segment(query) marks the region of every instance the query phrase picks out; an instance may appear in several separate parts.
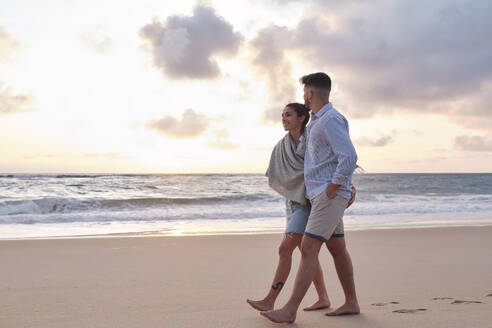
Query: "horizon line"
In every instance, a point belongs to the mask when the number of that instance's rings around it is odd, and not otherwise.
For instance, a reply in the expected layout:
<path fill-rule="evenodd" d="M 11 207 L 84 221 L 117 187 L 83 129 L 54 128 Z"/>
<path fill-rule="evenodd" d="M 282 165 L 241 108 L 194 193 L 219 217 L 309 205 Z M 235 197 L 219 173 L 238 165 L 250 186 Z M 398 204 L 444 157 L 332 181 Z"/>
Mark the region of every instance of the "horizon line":
<path fill-rule="evenodd" d="M 157 172 L 147 173 L 125 172 L 115 173 L 117 172 L 0 172 L 0 176 L 9 175 L 257 175 L 259 174 L 264 175 L 264 172 Z M 377 174 L 492 174 L 492 170 L 491 172 L 369 172 L 360 172 L 354 173 L 354 175 Z"/>

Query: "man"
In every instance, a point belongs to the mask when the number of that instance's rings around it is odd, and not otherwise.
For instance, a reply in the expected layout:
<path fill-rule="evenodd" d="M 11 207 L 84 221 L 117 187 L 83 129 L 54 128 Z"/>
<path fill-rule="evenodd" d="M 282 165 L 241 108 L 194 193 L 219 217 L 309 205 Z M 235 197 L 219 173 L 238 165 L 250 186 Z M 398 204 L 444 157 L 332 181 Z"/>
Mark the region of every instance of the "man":
<path fill-rule="evenodd" d="M 351 178 L 356 167 L 357 155 L 350 139 L 347 120 L 328 102 L 331 89 L 331 79 L 326 73 L 314 73 L 303 77 L 299 80 L 304 86 L 304 98 L 305 104 L 312 112 L 311 122 L 307 128 L 307 146 L 304 170 L 307 197 L 311 200 L 312 208 L 302 242 L 301 249 L 302 258 L 295 282 L 293 291 L 290 299 L 281 309 L 262 312 L 260 313 L 275 323 L 294 322 L 298 308 L 312 281 L 315 273 L 317 260 L 321 246 L 325 243 L 333 257 L 337 273 L 345 295 L 345 303 L 335 311 L 327 313 L 328 316 L 360 313 L 355 287 L 352 263 L 345 244 L 343 234 L 337 237 L 331 237 L 337 226 L 343 225 L 343 215 L 351 197 Z"/>

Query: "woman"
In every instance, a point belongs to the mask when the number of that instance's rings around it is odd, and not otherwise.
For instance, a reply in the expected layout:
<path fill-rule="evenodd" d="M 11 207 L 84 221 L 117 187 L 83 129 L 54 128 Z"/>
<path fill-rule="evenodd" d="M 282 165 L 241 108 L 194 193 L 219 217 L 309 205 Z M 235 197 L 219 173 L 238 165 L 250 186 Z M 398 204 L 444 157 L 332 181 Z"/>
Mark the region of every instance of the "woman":
<path fill-rule="evenodd" d="M 291 103 L 286 105 L 282 113 L 282 123 L 287 133 L 284 138 L 279 141 L 273 150 L 267 172 L 270 187 L 286 198 L 287 225 L 284 236 L 279 248 L 279 260 L 271 288 L 265 298 L 256 301 L 247 299 L 247 302 L 254 308 L 261 311 L 266 311 L 274 308 L 274 304 L 290 272 L 292 260 L 292 254 L 295 248 L 300 248 L 303 235 L 310 211 L 310 203 L 305 197 L 304 172 L 304 154 L 305 150 L 304 131 L 309 118 L 309 109 L 300 103 Z M 330 304 L 323 277 L 321 266 L 318 261 L 317 270 L 313 281 L 318 295 L 318 301 L 303 310 L 307 311 L 328 308 Z"/>

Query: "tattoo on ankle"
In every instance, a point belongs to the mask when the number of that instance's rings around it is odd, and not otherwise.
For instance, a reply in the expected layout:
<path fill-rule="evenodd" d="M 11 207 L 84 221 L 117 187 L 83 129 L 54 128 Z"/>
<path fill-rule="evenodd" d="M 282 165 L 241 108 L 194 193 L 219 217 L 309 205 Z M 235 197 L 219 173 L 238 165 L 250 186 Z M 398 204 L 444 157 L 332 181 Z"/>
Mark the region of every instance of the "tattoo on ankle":
<path fill-rule="evenodd" d="M 273 285 L 272 284 L 272 289 L 276 290 L 279 289 L 279 290 L 282 289 L 282 288 L 284 284 L 283 282 L 278 282 L 277 284 Z"/>

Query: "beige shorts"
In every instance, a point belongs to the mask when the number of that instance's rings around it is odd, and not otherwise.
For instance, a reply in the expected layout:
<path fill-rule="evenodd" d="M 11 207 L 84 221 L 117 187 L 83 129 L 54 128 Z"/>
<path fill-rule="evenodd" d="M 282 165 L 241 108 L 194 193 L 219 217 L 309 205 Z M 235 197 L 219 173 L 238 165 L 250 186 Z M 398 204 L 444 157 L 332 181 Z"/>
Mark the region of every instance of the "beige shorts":
<path fill-rule="evenodd" d="M 312 208 L 308 220 L 304 235 L 318 239 L 325 242 L 332 237 L 341 237 L 344 233 L 343 218 L 344 212 L 348 204 L 348 200 L 338 195 L 336 195 L 333 199 L 329 199 L 325 191 L 311 200 Z"/>

